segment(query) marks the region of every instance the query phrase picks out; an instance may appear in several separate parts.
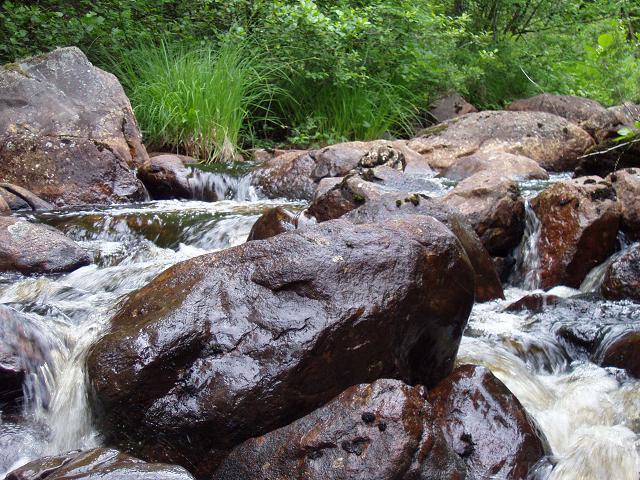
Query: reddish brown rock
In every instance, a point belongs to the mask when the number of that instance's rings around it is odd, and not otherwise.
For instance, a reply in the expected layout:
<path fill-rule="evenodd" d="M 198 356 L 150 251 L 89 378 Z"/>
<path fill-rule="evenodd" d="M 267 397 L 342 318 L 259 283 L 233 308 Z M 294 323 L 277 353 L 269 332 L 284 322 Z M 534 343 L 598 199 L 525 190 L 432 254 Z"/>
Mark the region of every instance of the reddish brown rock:
<path fill-rule="evenodd" d="M 408 142 L 407 147 L 423 155 L 431 167 L 439 171 L 443 171 L 449 168 L 462 158 L 481 152 L 504 152 L 528 157 L 536 161 L 543 168 L 549 171 L 563 171 L 572 170 L 576 167 L 579 157 L 595 143 L 590 135 L 578 126 L 559 116 L 543 112 L 486 111 L 466 115 L 443 123 L 426 130 L 418 137 Z"/>
<path fill-rule="evenodd" d="M 596 362 L 605 367 L 614 367 L 624 369 L 631 377 L 640 378 L 640 331 L 626 331 L 628 332 L 616 333 L 611 335 L 603 341 L 596 356 Z"/>
<path fill-rule="evenodd" d="M 299 225 L 307 225 L 315 223 L 315 219 L 307 219 L 304 213 L 300 214 L 295 214 L 281 207 L 274 207 L 261 215 L 253 226 L 248 236 L 247 241 L 258 240 L 263 240 L 277 235 L 283 233 L 297 229 Z"/>
<path fill-rule="evenodd" d="M 50 210 L 54 207 L 50 203 L 46 202 L 35 195 L 31 192 L 19 186 L 8 183 L 0 182 L 0 190 L 3 190 L 0 194 L 5 200 L 9 198 L 12 203 L 8 206 L 13 210 L 19 210 L 23 203 L 27 205 L 27 207 L 35 211 L 45 211 Z"/>
<path fill-rule="evenodd" d="M 61 205 L 100 204 L 141 200 L 147 197 L 142 183 L 136 178 L 135 172 L 148 158 L 130 103 L 116 77 L 93 66 L 79 49 L 70 47 L 55 50 L 48 54 L 34 57 L 0 69 L 0 177 L 3 181 L 22 186 L 44 200 Z"/>
<path fill-rule="evenodd" d="M 251 439 L 235 448 L 213 477 L 214 480 L 244 479 L 249 480 L 277 479 L 334 480 L 369 480 L 422 479 L 461 480 L 465 478 L 463 463 L 445 442 L 441 430 L 435 423 L 432 409 L 424 399 L 422 387 L 410 387 L 396 380 L 379 380 L 371 384 L 351 387 L 327 404 L 293 423 L 260 437 Z"/>
<path fill-rule="evenodd" d="M 474 229 L 491 256 L 506 256 L 519 244 L 524 231 L 525 215 L 524 201 L 520 193 L 516 181 L 487 171 L 482 171 L 464 180 L 437 201 L 458 210 Z"/>
<path fill-rule="evenodd" d="M 514 395 L 487 368 L 471 365 L 464 365 L 457 369 L 434 389 L 429 391 L 427 398 L 433 406 L 438 422 L 442 429 L 446 439 L 453 449 L 466 463 L 468 480 L 483 480 L 491 478 L 503 478 L 513 480 L 524 480 L 532 467 L 550 452 L 546 439 L 534 421 L 527 413 Z"/>
<path fill-rule="evenodd" d="M 525 296 L 505 307 L 503 311 L 510 312 L 520 312 L 525 310 L 536 313 L 542 312 L 546 306 L 556 304 L 560 299 L 560 297 L 553 295 L 536 293 Z"/>
<path fill-rule="evenodd" d="M 534 179 L 545 180 L 549 178 L 548 174 L 536 161 L 524 156 L 501 152 L 489 152 L 487 153 L 479 153 L 461 158 L 450 167 L 442 173 L 442 176 L 453 180 L 460 181 L 482 171 L 487 171 L 497 176 L 509 178 L 515 180 L 530 180 Z"/>
<path fill-rule="evenodd" d="M 431 106 L 429 113 L 430 117 L 438 123 L 470 113 L 479 111 L 473 105 L 468 102 L 459 94 L 454 93 L 438 99 Z"/>
<path fill-rule="evenodd" d="M 176 198 L 189 199 L 193 198 L 193 193 L 189 183 L 189 178 L 191 171 L 186 167 L 183 159 L 179 155 L 167 154 L 159 154 L 151 157 L 138 171 L 138 177 L 144 184 L 153 199 L 169 199 Z"/>
<path fill-rule="evenodd" d="M 10 215 L 12 211 L 9 205 L 3 196 L 0 195 L 0 216 L 3 216 Z"/>
<path fill-rule="evenodd" d="M 621 207 L 622 217 L 621 228 L 631 240 L 640 240 L 640 168 L 637 169 L 631 168 L 629 169 L 619 170 L 608 176 L 606 180 L 612 183 L 612 184 Z"/>
<path fill-rule="evenodd" d="M 603 296 L 608 299 L 628 299 L 640 301 L 640 244 L 635 244 L 625 253 L 613 261 L 607 269 L 601 289 Z"/>
<path fill-rule="evenodd" d="M 563 284 L 577 289 L 590 270 L 608 258 L 616 249 L 616 240 L 621 214 L 621 209 L 611 184 L 598 177 L 586 177 L 574 180 L 559 182 L 545 190 L 532 200 L 531 205 L 540 223 L 540 234 L 537 245 L 540 262 L 540 287 L 544 289 Z"/>

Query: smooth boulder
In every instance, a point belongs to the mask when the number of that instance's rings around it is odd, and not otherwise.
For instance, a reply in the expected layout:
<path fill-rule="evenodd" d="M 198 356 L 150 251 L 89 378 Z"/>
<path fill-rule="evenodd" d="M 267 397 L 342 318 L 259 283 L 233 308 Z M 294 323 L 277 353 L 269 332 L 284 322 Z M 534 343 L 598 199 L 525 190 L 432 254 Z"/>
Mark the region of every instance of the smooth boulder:
<path fill-rule="evenodd" d="M 621 210 L 612 185 L 599 177 L 587 177 L 573 180 L 558 182 L 537 195 L 531 202 L 531 206 L 540 223 L 540 229 L 537 245 L 539 260 L 538 271 L 540 278 L 540 284 L 536 286 L 545 289 L 558 285 L 565 285 L 577 289 L 590 270 L 607 259 L 615 250 L 617 244 L 616 239 L 621 216 Z"/>
<path fill-rule="evenodd" d="M 631 240 L 640 240 L 640 168 L 631 168 L 617 171 L 606 178 L 607 181 L 611 182 L 615 191 L 622 210 L 621 228 Z"/>
<path fill-rule="evenodd" d="M 54 228 L 45 225 L 35 224 L 22 219 L 10 217 L 0 217 L 0 271 L 19 272 L 24 274 L 45 273 L 62 273 L 71 271 L 91 263 L 91 256 L 76 243 Z"/>
<path fill-rule="evenodd" d="M 482 152 L 476 154 L 461 158 L 449 168 L 442 172 L 441 176 L 452 180 L 459 181 L 464 180 L 480 172 L 486 171 L 498 176 L 506 177 L 515 180 L 547 180 L 549 177 L 548 173 L 535 161 L 527 157 L 503 152 Z"/>
<path fill-rule="evenodd" d="M 640 244 L 636 243 L 627 251 L 613 261 L 607 268 L 601 288 L 601 293 L 605 298 L 613 300 L 627 299 L 640 301 Z"/>
<path fill-rule="evenodd" d="M 148 158 L 130 103 L 116 77 L 92 65 L 77 47 L 58 48 L 50 53 L 0 67 L 0 177 L 3 181 L 22 186 L 44 200 L 60 205 L 103 204 L 141 200 L 146 198 L 144 187 L 134 173 Z"/>
<path fill-rule="evenodd" d="M 474 297 L 474 273 L 467 257 L 454 235 L 434 218 L 426 217 L 357 226 L 345 220 L 331 221 L 187 260 L 168 269 L 140 290 L 131 294 L 112 319 L 110 329 L 91 349 L 87 361 L 95 418 L 109 440 L 147 459 L 182 464 L 203 478 L 213 472 L 224 452 L 247 439 L 281 427 L 323 405 L 351 385 L 383 378 L 398 378 L 410 384 L 433 385 L 450 372 Z"/>
<path fill-rule="evenodd" d="M 465 462 L 467 469 L 467 480 L 484 480 L 492 478 L 515 480 L 525 480 L 531 468 L 550 452 L 546 438 L 535 422 L 527 413 L 516 397 L 486 368 L 473 365 L 465 365 L 456 369 L 451 375 L 435 388 L 428 392 L 427 399 L 432 404 L 437 420 L 443 431 L 445 438 L 452 448 Z"/>
<path fill-rule="evenodd" d="M 448 169 L 462 158 L 482 152 L 504 152 L 528 157 L 538 162 L 541 167 L 549 171 L 564 171 L 573 170 L 577 164 L 578 157 L 595 144 L 594 140 L 585 130 L 559 116 L 543 112 L 493 111 L 486 111 L 477 113 L 471 113 L 430 128 L 408 142 L 407 147 L 423 155 L 431 167 L 441 172 Z"/>
<path fill-rule="evenodd" d="M 193 190 L 189 182 L 189 178 L 191 174 L 191 170 L 185 166 L 184 157 L 180 155 L 166 154 L 159 154 L 151 157 L 138 171 L 138 177 L 144 184 L 152 199 L 189 199 L 193 198 Z"/>
<path fill-rule="evenodd" d="M 632 330 L 630 331 L 616 332 L 612 332 L 605 337 L 594 356 L 597 363 L 605 367 L 613 367 L 623 369 L 632 377 L 636 378 L 640 378 L 640 331 Z"/>
<path fill-rule="evenodd" d="M 5 480 L 80 480 L 193 480 L 193 476 L 188 473 L 183 467 L 156 463 L 148 463 L 113 449 L 103 448 L 97 448 L 81 452 L 76 451 L 61 455 L 39 458 L 7 474 Z"/>
<path fill-rule="evenodd" d="M 327 404 L 295 422 L 257 438 L 252 438 L 235 448 L 214 475 L 213 480 L 243 479 L 248 480 L 278 479 L 283 480 L 387 480 L 404 479 L 429 480 L 433 479 L 456 480 L 465 478 L 463 463 L 447 444 L 439 427 L 435 423 L 432 408 L 423 398 L 424 388 L 411 387 L 396 380 L 378 380 L 374 383 L 351 387 Z"/>

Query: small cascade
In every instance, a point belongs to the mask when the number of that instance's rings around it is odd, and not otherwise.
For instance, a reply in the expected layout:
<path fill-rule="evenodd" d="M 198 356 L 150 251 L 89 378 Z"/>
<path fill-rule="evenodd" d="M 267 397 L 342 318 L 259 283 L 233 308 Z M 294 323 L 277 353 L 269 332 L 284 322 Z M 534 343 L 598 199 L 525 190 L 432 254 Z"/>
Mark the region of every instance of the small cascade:
<path fill-rule="evenodd" d="M 620 250 L 611 256 L 601 264 L 593 268 L 587 275 L 580 286 L 579 290 L 584 293 L 596 292 L 600 290 L 609 266 L 616 260 L 626 253 L 633 244 L 627 239 L 623 232 L 619 232 L 618 237 L 618 242 L 620 246 Z"/>
<path fill-rule="evenodd" d="M 225 173 L 211 172 L 206 171 L 196 168 L 191 168 L 192 171 L 188 179 L 189 186 L 191 190 L 193 200 L 210 201 L 232 200 L 239 201 L 257 201 L 258 197 L 257 193 L 251 182 L 251 175 L 236 176 Z"/>
<path fill-rule="evenodd" d="M 516 264 L 511 282 L 528 290 L 535 290 L 539 288 L 541 283 L 540 272 L 540 257 L 538 247 L 541 231 L 541 224 L 530 204 L 529 200 L 525 200 L 525 229 L 521 243 L 516 252 Z"/>

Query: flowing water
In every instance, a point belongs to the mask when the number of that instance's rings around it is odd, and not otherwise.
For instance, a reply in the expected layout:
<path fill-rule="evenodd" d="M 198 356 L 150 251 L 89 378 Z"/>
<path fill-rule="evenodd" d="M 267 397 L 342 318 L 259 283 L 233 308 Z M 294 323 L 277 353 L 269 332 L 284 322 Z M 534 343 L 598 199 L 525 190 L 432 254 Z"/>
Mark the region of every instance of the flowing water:
<path fill-rule="evenodd" d="M 30 220 L 50 224 L 68 234 L 94 255 L 95 263 L 65 275 L 25 277 L 11 274 L 0 275 L 0 303 L 27 314 L 30 331 L 38 332 L 37 342 L 46 350 L 46 366 L 33 366 L 24 387 L 25 399 L 22 412 L 2 412 L 0 424 L 0 479 L 4 473 L 39 456 L 100 445 L 102 440 L 91 424 L 84 365 L 88 349 L 100 334 L 124 295 L 144 285 L 168 266 L 197 255 L 243 243 L 255 219 L 266 209 L 279 204 L 300 210 L 302 203 L 259 199 L 246 179 L 224 174 L 207 174 L 197 178 L 202 200 L 213 191 L 220 201 L 162 201 L 106 207 L 72 209 L 28 215 Z M 505 300 L 475 305 L 460 349 L 458 362 L 486 365 L 511 389 L 544 430 L 554 455 L 536 471 L 536 479 L 638 479 L 638 434 L 640 430 L 640 384 L 618 370 L 598 367 L 583 350 L 566 342 L 566 330 L 579 331 L 583 324 L 611 333 L 640 318 L 637 307 L 628 302 L 604 302 L 573 289 L 557 288 L 550 293 L 564 297 L 578 297 L 574 303 L 537 314 L 526 312 L 507 313 L 503 307 L 529 293 L 536 284 L 525 282 L 525 288 L 508 288 Z M 535 263 L 535 242 L 528 241 L 535 232 L 535 222 L 531 217 L 528 236 L 518 253 L 525 276 Z M 545 185 L 541 182 L 523 185 L 533 193 Z"/>

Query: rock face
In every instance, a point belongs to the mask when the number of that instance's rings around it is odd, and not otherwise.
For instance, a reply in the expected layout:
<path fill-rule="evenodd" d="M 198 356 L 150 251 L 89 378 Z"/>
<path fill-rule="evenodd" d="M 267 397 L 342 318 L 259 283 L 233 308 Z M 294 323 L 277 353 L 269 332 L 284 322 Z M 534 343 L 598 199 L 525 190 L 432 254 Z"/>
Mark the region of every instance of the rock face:
<path fill-rule="evenodd" d="M 596 362 L 605 367 L 614 367 L 624 369 L 631 377 L 640 378 L 640 331 L 629 331 L 622 334 L 613 336 L 606 339 L 600 347 L 599 351 L 596 355 Z"/>
<path fill-rule="evenodd" d="M 432 385 L 450 372 L 473 300 L 474 273 L 456 237 L 434 218 L 426 217 L 359 226 L 341 219 L 187 260 L 170 268 L 146 286 L 131 295 L 112 320 L 111 330 L 93 346 L 88 358 L 88 370 L 93 389 L 95 415 L 109 439 L 140 453 L 144 458 L 179 463 L 206 477 L 219 463 L 220 454 L 247 439 L 286 425 L 326 403 L 348 386 L 381 378 L 398 378 L 410 384 Z"/>
<path fill-rule="evenodd" d="M 14 271 L 26 274 L 39 273 L 59 273 L 72 271 L 91 262 L 91 256 L 74 242 L 55 229 L 44 225 L 33 224 L 22 219 L 7 217 L 0 217 L 0 271 Z"/>
<path fill-rule="evenodd" d="M 407 147 L 404 141 L 391 142 L 380 140 L 369 142 L 348 142 L 334 145 L 318 150 L 308 151 L 291 151 L 269 160 L 253 173 L 253 183 L 261 188 L 264 194 L 270 197 L 280 197 L 311 200 L 319 182 L 325 178 L 345 176 L 363 161 L 366 168 L 389 162 L 396 166 L 401 165 L 401 170 L 411 173 L 430 174 L 432 170 L 422 156 Z"/>
<path fill-rule="evenodd" d="M 470 365 L 465 365 L 457 369 L 434 389 L 430 390 L 427 397 L 433 408 L 446 439 L 453 449 L 466 463 L 468 480 L 482 480 L 492 478 L 501 478 L 513 480 L 525 480 L 530 469 L 550 451 L 545 437 L 514 395 L 486 368 Z"/>
<path fill-rule="evenodd" d="M 143 461 L 112 449 L 98 448 L 82 452 L 72 452 L 68 454 L 37 459 L 7 474 L 6 480 L 79 480 L 194 480 L 192 476 L 182 467 L 171 465 L 147 463 Z"/>
<path fill-rule="evenodd" d="M 456 211 L 437 201 L 414 193 L 384 191 L 372 182 L 364 181 L 360 175 L 350 175 L 322 195 L 315 198 L 307 212 L 319 221 L 324 221 L 341 217 L 358 224 L 373 223 L 395 218 L 402 218 L 415 215 L 430 215 L 446 225 L 456 236 L 465 250 L 473 266 L 476 277 L 476 301 L 486 301 L 503 297 L 503 290 L 495 268 L 488 253 L 472 228 Z"/>
<path fill-rule="evenodd" d="M 640 240 L 640 169 L 625 169 L 619 170 L 607 177 L 607 181 L 611 182 L 614 188 L 622 210 L 622 221 L 621 228 L 631 240 Z"/>
<path fill-rule="evenodd" d="M 69 47 L 0 68 L 0 177 L 4 181 L 23 186 L 44 200 L 62 205 L 122 202 L 145 199 L 145 190 L 133 171 L 148 159 L 130 104 L 116 77 L 93 66 L 78 48 Z"/>
<path fill-rule="evenodd" d="M 352 386 L 326 405 L 291 424 L 260 437 L 251 439 L 235 448 L 213 477 L 214 480 L 244 479 L 249 480 L 268 479 L 345 480 L 430 479 L 455 480 L 465 478 L 463 463 L 445 442 L 440 428 L 435 424 L 432 409 L 422 396 L 423 388 L 410 387 L 396 380 L 378 380 L 372 384 Z"/>
<path fill-rule="evenodd" d="M 190 171 L 185 165 L 183 160 L 180 155 L 165 154 L 161 154 L 152 157 L 142 166 L 138 172 L 138 176 L 144 184 L 152 198 L 157 199 L 169 199 L 176 198 L 191 199 L 193 195 L 189 182 Z"/>
<path fill-rule="evenodd" d="M 482 171 L 464 180 L 448 193 L 437 200 L 448 206 L 456 208 L 475 230 L 488 252 L 494 256 L 506 256 L 519 244 L 524 231 L 525 215 L 524 200 L 520 194 L 518 186 L 515 181 L 488 171 Z"/>
<path fill-rule="evenodd" d="M 515 180 L 532 180 L 536 179 L 545 180 L 549 178 L 548 173 L 535 161 L 527 157 L 501 152 L 491 152 L 487 153 L 480 153 L 461 158 L 441 174 L 443 176 L 452 180 L 460 181 L 472 176 L 479 172 L 486 171 L 496 175 L 509 178 Z"/>
<path fill-rule="evenodd" d="M 611 263 L 606 272 L 601 290 L 604 297 L 610 299 L 630 299 L 640 301 L 640 244 L 636 244 L 625 253 Z"/>
<path fill-rule="evenodd" d="M 487 112 L 472 113 L 446 122 L 426 130 L 422 135 L 408 142 L 408 147 L 423 155 L 431 167 L 440 171 L 448 169 L 461 158 L 481 152 L 504 152 L 528 157 L 536 161 L 544 169 L 552 171 L 561 171 L 572 170 L 576 166 L 578 157 L 594 144 L 594 140 L 585 130 L 561 117 L 544 112 L 486 111 Z"/>
<path fill-rule="evenodd" d="M 559 182 L 545 190 L 532 200 L 531 205 L 541 225 L 540 235 L 537 244 L 540 261 L 540 287 L 544 289 L 557 285 L 564 285 L 577 288 L 590 270 L 610 256 L 616 248 L 616 237 L 620 221 L 621 211 L 611 184 L 598 177 L 588 177 L 569 181 Z"/>
<path fill-rule="evenodd" d="M 618 122 L 615 114 L 601 105 L 600 103 L 594 100 L 582 97 L 564 95 L 542 94 L 526 99 L 518 100 L 512 103 L 507 109 L 513 111 L 534 111 L 545 112 L 557 115 L 579 125 L 584 129 L 596 137 L 600 137 L 600 133 L 611 130 Z"/>
<path fill-rule="evenodd" d="M 468 102 L 459 94 L 454 93 L 438 99 L 434 102 L 429 110 L 429 115 L 438 123 L 470 113 L 473 113 L 478 111 L 473 105 Z"/>

